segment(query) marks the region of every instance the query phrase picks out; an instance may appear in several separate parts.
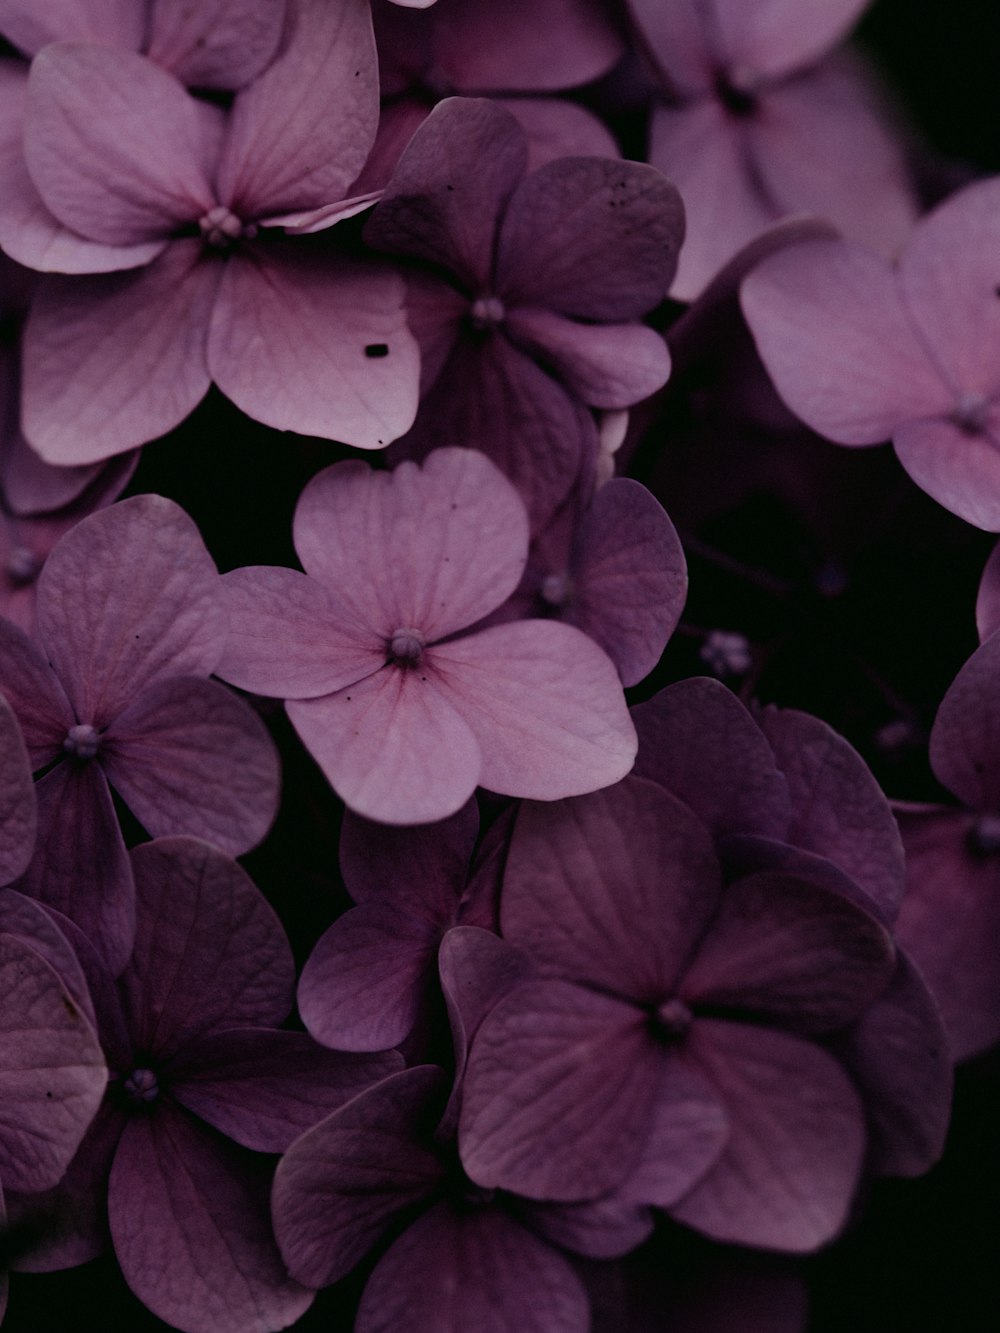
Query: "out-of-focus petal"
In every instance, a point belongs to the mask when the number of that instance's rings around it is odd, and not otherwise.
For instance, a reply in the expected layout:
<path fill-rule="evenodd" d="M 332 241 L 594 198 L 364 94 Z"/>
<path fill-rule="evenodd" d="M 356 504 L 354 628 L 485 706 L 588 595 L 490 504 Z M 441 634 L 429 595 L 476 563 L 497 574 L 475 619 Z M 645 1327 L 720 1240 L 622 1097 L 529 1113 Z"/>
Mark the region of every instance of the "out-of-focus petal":
<path fill-rule="evenodd" d="M 245 222 L 281 212 L 318 207 L 342 198 L 361 170 L 375 137 L 378 118 L 377 58 L 367 0 L 290 0 L 283 46 L 277 59 L 235 97 L 218 177 L 219 198 Z M 258 13 L 262 6 L 243 3 L 240 8 Z"/>
<path fill-rule="evenodd" d="M 0 693 L 0 885 L 7 885 L 25 870 L 34 850 L 37 823 L 36 804 L 27 750 L 15 714 L 4 697 Z"/>
<path fill-rule="evenodd" d="M 455 914 L 469 871 L 469 865 L 479 828 L 478 810 L 472 799 L 455 814 L 431 827 L 395 828 L 378 825 L 346 812 L 341 829 L 339 855 L 340 867 L 348 892 L 356 903 L 382 903 L 425 916 L 430 920 L 446 922 Z"/>
<path fill-rule="evenodd" d="M 23 427 L 31 444 L 47 462 L 63 465 L 95 462 L 136 447 L 172 429 L 194 409 L 210 385 L 203 340 L 222 267 L 211 257 L 205 259 L 199 240 L 173 241 L 154 262 L 137 272 L 77 277 L 51 276 L 40 284 L 24 334 Z"/>
<path fill-rule="evenodd" d="M 134 0 L 47 0 L 43 8 L 34 0 L 0 0 L 0 28 L 4 36 L 28 56 L 33 56 L 44 46 L 57 41 L 84 41 L 106 44 L 117 49 L 139 51 L 145 35 L 145 7 Z"/>
<path fill-rule="evenodd" d="M 549 162 L 562 157 L 590 155 L 619 159 L 621 155 L 618 145 L 610 131 L 597 116 L 578 103 L 556 97 L 520 97 L 494 99 L 515 116 L 527 135 L 528 147 L 527 170 L 533 171 Z"/>
<path fill-rule="evenodd" d="M 227 263 L 211 319 L 207 353 L 209 370 L 218 387 L 251 417 L 275 428 L 342 441 L 363 448 L 382 448 L 411 426 L 417 406 L 418 348 L 406 325 L 403 278 L 386 264 L 314 250 L 306 240 L 271 241 L 233 256 Z"/>
<path fill-rule="evenodd" d="M 276 53 L 285 21 L 286 0 L 218 0 L 210 6 L 191 5 L 188 0 L 153 0 L 146 51 L 149 58 L 170 71 L 182 82 L 192 87 L 231 89 L 239 88 L 261 72 Z"/>
<path fill-rule="evenodd" d="M 982 431 L 969 430 L 949 419 L 906 422 L 894 431 L 894 446 L 899 461 L 915 483 L 951 512 L 985 531 L 1000 531 L 1000 407 L 994 405 L 990 409 Z"/>
<path fill-rule="evenodd" d="M 1000 542 L 993 549 L 984 567 L 978 591 L 976 605 L 976 622 L 980 640 L 983 641 L 1000 627 Z"/>
<path fill-rule="evenodd" d="M 129 482 L 138 461 L 138 453 L 124 455 L 106 464 L 92 464 L 75 467 L 58 467 L 45 463 L 19 434 L 6 445 L 0 464 L 0 482 L 6 507 L 13 515 L 37 518 L 45 524 L 44 532 L 52 534 L 49 547 L 84 514 L 113 502 Z"/>
<path fill-rule="evenodd" d="M 178 1108 L 164 1105 L 153 1114 L 133 1117 L 126 1126 L 112 1167 L 109 1190 L 109 1219 L 117 1257 L 130 1288 L 149 1309 L 169 1323 L 188 1329 L 212 1329 L 214 1333 L 264 1333 L 291 1324 L 310 1306 L 315 1294 L 289 1279 L 272 1236 L 268 1214 L 269 1161 L 237 1147 Z"/>
<path fill-rule="evenodd" d="M 947 691 L 936 715 L 930 738 L 930 759 L 935 776 L 973 811 L 1000 812 L 1000 646 L 1000 638 L 990 638 L 977 649 L 963 666 Z"/>
<path fill-rule="evenodd" d="M 820 58 L 846 35 L 871 0 L 822 0 L 804 8 L 795 0 L 756 0 L 751 8 L 737 0 L 712 0 L 718 53 L 731 66 L 748 67 L 761 76 L 774 77 L 789 73 Z M 629 0 L 634 7 L 648 6 L 649 0 Z"/>

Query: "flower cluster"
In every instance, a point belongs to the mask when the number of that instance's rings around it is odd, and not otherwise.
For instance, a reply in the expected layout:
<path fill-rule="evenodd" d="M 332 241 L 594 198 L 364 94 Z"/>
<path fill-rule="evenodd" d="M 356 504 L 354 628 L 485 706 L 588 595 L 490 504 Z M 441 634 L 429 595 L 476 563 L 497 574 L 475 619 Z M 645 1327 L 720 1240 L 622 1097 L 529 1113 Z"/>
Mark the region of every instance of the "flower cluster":
<path fill-rule="evenodd" d="M 921 1177 L 945 1152 L 956 1067 L 1000 1043 L 1000 552 L 980 545 L 1000 524 L 1000 185 L 924 159 L 849 34 L 869 0 L 289 0 L 0 0 L 0 984 L 0 1323 L 75 1328 L 70 1281 L 99 1307 L 118 1290 L 128 1326 L 214 1333 L 352 1326 L 360 1333 L 631 1333 L 664 1328 L 806 1333 L 806 1256 L 863 1232 L 881 1177 Z M 928 551 L 950 581 L 912 593 Z M 893 441 L 897 458 L 836 449 Z M 676 1277 L 694 1255 L 697 1290 Z"/>

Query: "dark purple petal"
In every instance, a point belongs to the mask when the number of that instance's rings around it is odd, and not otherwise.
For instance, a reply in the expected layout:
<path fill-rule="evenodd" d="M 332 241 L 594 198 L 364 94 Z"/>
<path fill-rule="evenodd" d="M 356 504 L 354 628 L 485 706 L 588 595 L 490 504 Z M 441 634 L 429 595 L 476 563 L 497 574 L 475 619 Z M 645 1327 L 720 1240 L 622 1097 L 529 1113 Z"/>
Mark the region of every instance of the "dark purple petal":
<path fill-rule="evenodd" d="M 243 700 L 216 682 L 190 677 L 157 680 L 137 695 L 135 702 L 118 715 L 101 739 L 101 762 L 110 781 L 152 837 L 181 833 L 206 839 L 231 855 L 241 854 L 262 841 L 276 815 L 279 800 L 280 770 L 277 750 L 258 714 Z"/>
<path fill-rule="evenodd" d="M 985 565 L 978 592 L 976 606 L 976 620 L 978 633 L 982 642 L 1000 627 L 1000 542 L 993 549 Z"/>
<path fill-rule="evenodd" d="M 364 1090 L 402 1067 L 402 1057 L 393 1052 L 369 1057 L 325 1050 L 304 1033 L 250 1028 L 214 1032 L 196 1039 L 161 1070 L 175 1100 L 235 1141 L 258 1152 L 276 1153 L 285 1152 L 299 1135 Z"/>
<path fill-rule="evenodd" d="M 135 949 L 120 982 L 136 1049 L 163 1061 L 198 1037 L 245 1024 L 272 1026 L 284 1020 L 291 1006 L 294 983 L 294 964 L 278 918 L 238 864 L 208 844 L 179 836 L 143 844 L 130 853 L 136 880 L 137 922 Z"/>
<path fill-rule="evenodd" d="M 611 1259 L 623 1256 L 639 1246 L 653 1231 L 653 1215 L 649 1209 L 629 1202 L 618 1192 L 590 1202 L 575 1204 L 524 1204 L 519 1211 L 534 1231 L 561 1247 L 582 1255 L 598 1259 Z"/>
<path fill-rule="evenodd" d="M 973 811 L 1000 812 L 1000 690 L 997 673 L 1000 668 L 1000 636 L 986 640 L 966 662 L 950 686 L 938 710 L 930 738 L 930 759 L 935 776 Z"/>
<path fill-rule="evenodd" d="M 568 156 L 604 156 L 617 159 L 621 156 L 617 142 L 602 120 L 578 103 L 558 97 L 512 97 L 494 99 L 518 120 L 528 139 L 528 170 L 533 171 L 551 161 Z"/>
<path fill-rule="evenodd" d="M 33 0 L 0 0 L 0 28 L 8 39 L 27 55 L 33 56 L 44 46 L 56 41 L 77 41 L 102 42 L 121 49 L 138 51 L 144 38 L 145 16 L 143 7 L 135 5 L 135 0 L 48 0 L 43 9 Z"/>
<path fill-rule="evenodd" d="M 383 903 L 426 915 L 431 920 L 451 923 L 465 884 L 480 822 L 475 802 L 470 800 L 454 815 L 429 827 L 395 829 L 378 825 L 347 812 L 341 828 L 339 860 L 346 887 L 356 903 Z"/>
<path fill-rule="evenodd" d="M 62 745 L 68 730 L 78 721 L 57 676 L 39 646 L 24 630 L 4 619 L 0 619 L 0 689 L 16 716 L 33 770 L 40 768 L 62 753 Z"/>
<path fill-rule="evenodd" d="M 184 83 L 191 87 L 232 89 L 240 87 L 262 71 L 275 54 L 281 37 L 287 0 L 218 0 L 211 6 L 193 6 L 185 0 L 153 0 L 147 49 L 148 57 L 173 73 Z"/>
<path fill-rule="evenodd" d="M 498 1207 L 463 1209 L 443 1200 L 412 1224 L 379 1261 L 365 1286 L 355 1328 L 358 1333 L 390 1333 L 404 1327 L 414 1333 L 503 1333 L 589 1333 L 589 1309 L 585 1291 L 567 1260 Z"/>
<path fill-rule="evenodd" d="M 72 942 L 60 927 L 59 919 L 35 901 L 11 888 L 0 893 L 0 933 L 17 936 L 50 965 L 74 1002 L 94 1029 L 98 1027 L 85 976 Z"/>
<path fill-rule="evenodd" d="M 30 860 L 34 849 L 37 824 L 36 803 L 27 751 L 14 713 L 4 696 L 0 694 L 0 885 L 8 884 L 24 871 Z"/>
<path fill-rule="evenodd" d="M 418 1066 L 394 1075 L 359 1096 L 299 1138 L 278 1164 L 272 1195 L 274 1230 L 283 1257 L 292 1275 L 314 1287 L 324 1286 L 347 1274 L 387 1229 L 396 1214 L 434 1192 L 445 1170 L 429 1143 L 444 1095 L 446 1082 L 442 1071 L 432 1066 Z"/>
<path fill-rule="evenodd" d="M 122 1136 L 110 1177 L 109 1218 L 117 1258 L 130 1288 L 151 1311 L 170 1323 L 188 1329 L 212 1329 L 214 1333 L 266 1333 L 294 1322 L 310 1305 L 315 1295 L 289 1279 L 275 1246 L 268 1218 L 269 1162 L 240 1149 L 181 1110 L 165 1105 L 154 1114 L 131 1118 Z"/>

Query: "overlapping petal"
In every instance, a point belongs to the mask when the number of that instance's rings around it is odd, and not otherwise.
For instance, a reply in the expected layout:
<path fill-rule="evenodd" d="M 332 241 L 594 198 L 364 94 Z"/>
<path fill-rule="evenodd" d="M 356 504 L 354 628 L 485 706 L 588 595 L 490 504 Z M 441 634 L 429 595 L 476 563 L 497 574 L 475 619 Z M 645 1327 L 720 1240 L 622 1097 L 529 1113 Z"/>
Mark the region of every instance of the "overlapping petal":
<path fill-rule="evenodd" d="M 150 28 L 146 50 L 150 59 L 172 72 L 190 87 L 231 89 L 240 87 L 262 71 L 276 53 L 285 20 L 286 0 L 224 0 L 209 7 L 193 6 L 183 0 L 153 0 L 149 21 Z"/>
<path fill-rule="evenodd" d="M 37 820 L 36 805 L 27 751 L 14 713 L 4 697 L 0 694 L 0 885 L 9 884 L 26 868 L 34 849 Z"/>

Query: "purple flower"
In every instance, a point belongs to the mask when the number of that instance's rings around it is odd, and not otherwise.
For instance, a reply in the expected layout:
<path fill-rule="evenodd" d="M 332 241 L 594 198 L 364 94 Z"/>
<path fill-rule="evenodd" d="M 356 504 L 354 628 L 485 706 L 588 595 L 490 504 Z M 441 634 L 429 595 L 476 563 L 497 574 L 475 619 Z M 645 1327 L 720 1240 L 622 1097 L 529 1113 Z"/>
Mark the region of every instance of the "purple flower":
<path fill-rule="evenodd" d="M 322 242 L 281 239 L 277 228 L 322 210 L 327 226 L 371 202 L 347 197 L 373 143 L 378 113 L 374 41 L 365 0 L 294 0 L 281 54 L 237 94 L 229 113 L 192 98 L 175 78 L 143 56 L 95 45 L 56 43 L 45 47 L 33 62 L 28 84 L 24 155 L 33 186 L 62 230 L 58 263 L 23 216 L 23 197 L 14 191 L 0 223 L 5 248 L 29 265 L 64 272 L 41 281 L 25 333 L 24 432 L 47 461 L 78 464 L 108 457 L 170 430 L 190 412 L 213 381 L 245 411 L 268 425 L 377 448 L 408 428 L 416 406 L 417 349 L 405 326 L 400 278 L 381 263 L 349 256 Z"/>
<path fill-rule="evenodd" d="M 503 601 L 518 583 L 527 557 L 528 519 L 517 493 L 488 460 L 471 450 L 445 449 L 432 453 L 422 469 L 407 461 L 388 474 L 351 461 L 326 469 L 309 483 L 299 500 L 294 519 L 295 547 L 307 574 L 279 568 L 249 568 L 224 575 L 231 634 L 218 673 L 236 686 L 286 699 L 289 719 L 335 789 L 355 812 L 386 823 L 407 824 L 440 820 L 460 809 L 478 783 L 496 792 L 545 800 L 613 783 L 629 769 L 634 757 L 634 736 L 613 664 L 589 638 L 567 625 L 527 620 L 462 635 Z"/>
<path fill-rule="evenodd" d="M 839 444 L 866 446 L 892 438 L 898 458 L 915 483 L 952 512 L 983 529 L 1000 530 L 1000 311 L 993 251 L 1000 226 L 1000 180 L 976 182 L 948 199 L 919 223 L 895 265 L 859 247 L 842 241 L 814 241 L 771 256 L 743 281 L 742 305 L 763 360 L 785 402 L 806 424 Z"/>
<path fill-rule="evenodd" d="M 208 838 L 232 853 L 243 852 L 262 838 L 273 818 L 278 798 L 278 756 L 261 722 L 247 704 L 208 677 L 224 651 L 227 626 L 221 581 L 193 523 L 173 502 L 157 496 L 136 496 L 79 522 L 55 547 L 38 582 L 37 644 L 9 622 L 0 622 L 0 683 L 19 718 L 35 771 L 45 769 L 37 783 L 40 834 L 37 853 L 20 886 L 66 913 L 86 929 L 114 971 L 124 963 L 131 949 L 133 904 L 130 872 L 109 789 L 113 785 L 150 833 L 187 832 Z"/>
<path fill-rule="evenodd" d="M 536 528 L 549 517 L 596 452 L 593 422 L 585 407 L 626 408 L 660 387 L 669 375 L 669 359 L 662 337 L 637 321 L 661 300 L 669 285 L 683 231 L 683 214 L 674 187 L 650 167 L 600 158 L 562 158 L 526 175 L 527 149 L 523 131 L 509 113 L 485 99 L 449 99 L 438 105 L 411 141 L 364 233 L 372 246 L 432 266 L 428 272 L 416 271 L 410 283 L 410 318 L 421 345 L 423 403 L 412 433 L 398 446 L 419 456 L 435 445 L 470 445 L 485 451 L 521 488 Z"/>
<path fill-rule="evenodd" d="M 36 802 L 27 752 L 16 717 L 5 698 L 0 693 L 0 885 L 9 884 L 25 870 L 31 859 L 35 845 L 37 821 Z"/>

